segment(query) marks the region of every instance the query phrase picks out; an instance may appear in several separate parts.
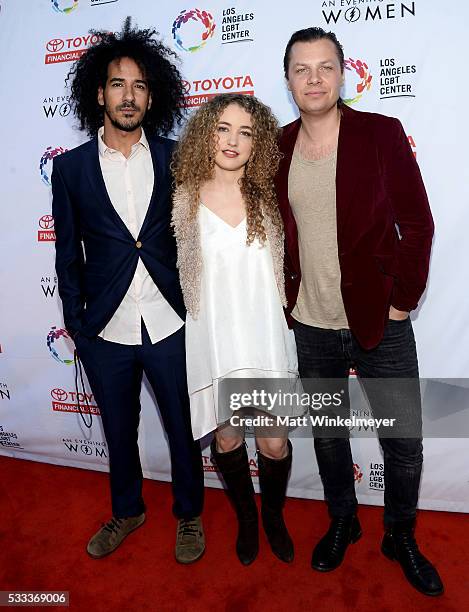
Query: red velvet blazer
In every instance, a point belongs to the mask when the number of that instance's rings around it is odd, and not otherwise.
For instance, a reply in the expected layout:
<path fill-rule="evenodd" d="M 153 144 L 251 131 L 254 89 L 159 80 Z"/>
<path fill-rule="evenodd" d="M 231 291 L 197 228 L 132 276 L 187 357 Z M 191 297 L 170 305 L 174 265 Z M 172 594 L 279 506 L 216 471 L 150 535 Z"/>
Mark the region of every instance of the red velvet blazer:
<path fill-rule="evenodd" d="M 419 169 L 401 124 L 397 119 L 377 114 L 357 111 L 343 105 L 337 152 L 336 193 L 338 254 L 341 273 L 341 292 L 350 328 L 362 346 L 367 349 L 375 347 L 382 340 L 390 305 L 400 310 L 409 311 L 415 309 L 426 285 L 434 226 L 425 189 Z M 285 228 L 285 277 L 288 306 L 286 312 L 289 325 L 293 322 L 290 314 L 296 303 L 301 280 L 297 227 L 288 198 L 288 176 L 294 147 L 301 123 L 299 118 L 283 128 L 279 143 L 283 156 L 276 179 L 277 196 Z"/>

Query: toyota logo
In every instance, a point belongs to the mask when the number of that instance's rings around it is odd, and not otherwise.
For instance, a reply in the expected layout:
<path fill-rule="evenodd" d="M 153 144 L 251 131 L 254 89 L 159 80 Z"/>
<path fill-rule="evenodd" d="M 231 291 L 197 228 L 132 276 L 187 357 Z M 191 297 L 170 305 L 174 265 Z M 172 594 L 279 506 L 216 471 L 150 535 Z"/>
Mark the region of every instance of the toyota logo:
<path fill-rule="evenodd" d="M 190 90 L 190 82 L 183 80 L 182 83 L 185 95 L 186 94 L 188 94 Z"/>
<path fill-rule="evenodd" d="M 57 52 L 61 50 L 64 46 L 64 41 L 61 39 L 51 39 L 46 45 L 46 49 L 50 52 Z"/>
<path fill-rule="evenodd" d="M 42 229 L 47 230 L 52 229 L 54 226 L 54 220 L 52 215 L 43 215 L 39 220 L 39 225 Z"/>
<path fill-rule="evenodd" d="M 62 401 L 62 402 L 66 400 L 68 396 L 67 392 L 62 389 L 58 388 L 56 388 L 51 391 L 51 397 L 57 401 Z"/>

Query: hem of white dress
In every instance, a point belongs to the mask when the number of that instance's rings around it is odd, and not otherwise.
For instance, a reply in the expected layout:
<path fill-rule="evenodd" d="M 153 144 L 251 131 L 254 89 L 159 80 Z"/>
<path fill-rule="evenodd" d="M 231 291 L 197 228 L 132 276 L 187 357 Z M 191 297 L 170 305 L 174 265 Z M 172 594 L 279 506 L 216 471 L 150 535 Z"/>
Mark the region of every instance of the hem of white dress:
<path fill-rule="evenodd" d="M 228 377 L 232 374 L 236 372 L 243 371 L 250 371 L 254 370 L 257 372 L 274 372 L 280 374 L 284 374 L 288 376 L 276 376 L 273 378 L 289 378 L 293 375 L 298 377 L 299 375 L 298 368 L 290 370 L 278 370 L 271 368 L 260 368 L 252 366 L 247 367 L 241 367 L 233 368 L 213 379 L 209 382 L 199 385 L 195 388 L 189 390 L 189 395 L 196 393 L 211 386 L 213 386 L 214 382 Z M 248 378 L 262 378 L 255 376 L 245 377 Z"/>
<path fill-rule="evenodd" d="M 244 367 L 230 370 L 225 374 L 214 379 L 208 384 L 193 390 L 189 393 L 192 431 L 194 440 L 198 440 L 215 431 L 220 424 L 218 420 L 218 411 L 213 390 L 214 386 L 218 384 L 220 380 L 227 377 L 235 372 L 247 371 L 266 372 L 274 372 L 280 375 L 274 378 L 289 378 L 298 377 L 298 370 L 292 370 L 283 371 L 265 368 Z M 205 401 L 199 396 L 203 391 L 207 392 L 212 389 L 212 401 L 205 400 L 209 407 L 206 406 L 195 409 L 194 404 L 198 394 L 201 401 Z M 203 412 L 204 419 L 200 420 L 196 418 Z M 248 378 L 261 378 L 261 376 L 252 376 Z M 204 424 L 200 426 L 201 421 Z"/>

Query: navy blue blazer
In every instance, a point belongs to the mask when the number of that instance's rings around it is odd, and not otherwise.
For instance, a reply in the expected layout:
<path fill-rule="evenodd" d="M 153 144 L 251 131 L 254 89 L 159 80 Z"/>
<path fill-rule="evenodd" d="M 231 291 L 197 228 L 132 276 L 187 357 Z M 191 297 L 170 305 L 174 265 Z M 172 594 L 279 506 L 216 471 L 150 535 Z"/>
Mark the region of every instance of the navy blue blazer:
<path fill-rule="evenodd" d="M 153 192 L 147 213 L 136 241 L 111 203 L 100 168 L 97 137 L 54 159 L 52 178 L 52 213 L 55 221 L 56 243 L 56 268 L 59 293 L 62 301 L 65 326 L 72 337 L 78 332 L 88 337 L 94 337 L 101 332 L 112 317 L 130 286 L 140 257 L 153 280 L 164 297 L 181 318 L 185 319 L 185 309 L 176 266 L 176 244 L 170 224 L 171 212 L 171 177 L 169 167 L 174 142 L 163 137 L 148 137 L 155 175 Z"/>

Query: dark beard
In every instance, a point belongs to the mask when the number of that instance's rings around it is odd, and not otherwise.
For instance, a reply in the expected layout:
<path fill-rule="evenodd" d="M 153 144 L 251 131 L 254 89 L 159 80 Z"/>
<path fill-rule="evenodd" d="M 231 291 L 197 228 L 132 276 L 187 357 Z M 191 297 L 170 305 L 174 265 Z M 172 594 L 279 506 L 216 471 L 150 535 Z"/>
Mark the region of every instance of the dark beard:
<path fill-rule="evenodd" d="M 139 119 L 129 120 L 129 123 L 121 123 L 118 119 L 114 119 L 111 115 L 105 106 L 105 112 L 112 125 L 116 128 L 125 132 L 129 133 L 134 131 L 138 129 L 143 124 L 144 116 Z"/>

